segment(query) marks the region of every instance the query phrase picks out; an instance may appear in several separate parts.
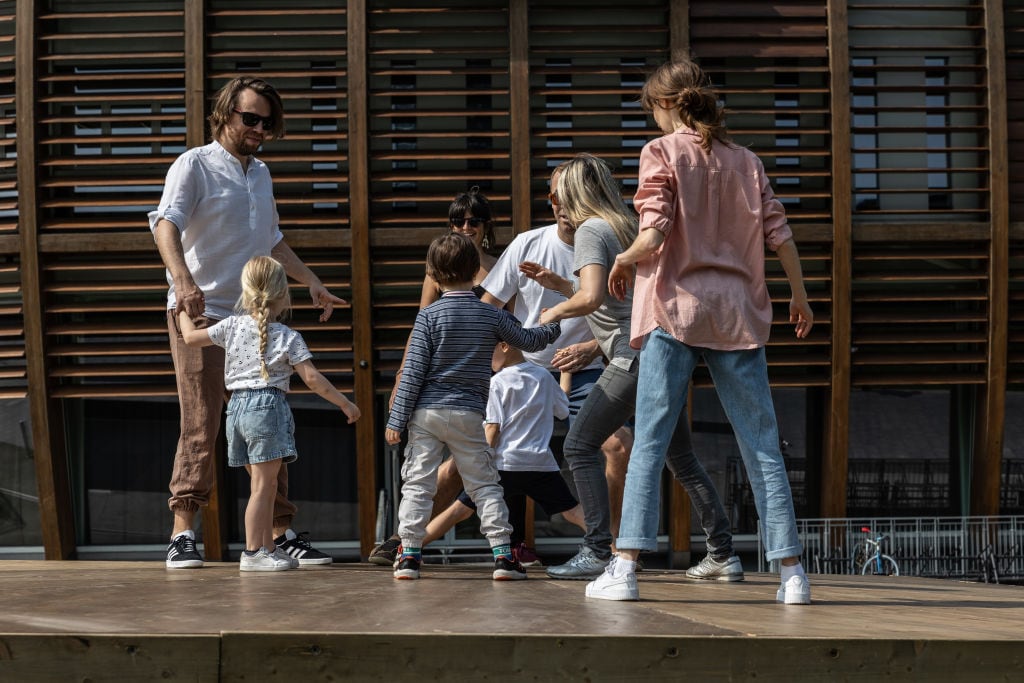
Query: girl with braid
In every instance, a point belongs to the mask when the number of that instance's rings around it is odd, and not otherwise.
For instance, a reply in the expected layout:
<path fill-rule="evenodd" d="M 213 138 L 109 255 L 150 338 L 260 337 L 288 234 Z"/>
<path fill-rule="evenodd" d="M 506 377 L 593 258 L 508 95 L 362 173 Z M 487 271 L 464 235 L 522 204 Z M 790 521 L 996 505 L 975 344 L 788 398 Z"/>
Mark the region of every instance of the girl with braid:
<path fill-rule="evenodd" d="M 310 389 L 342 410 L 351 424 L 360 417 L 360 409 L 333 386 L 312 364 L 312 356 L 300 334 L 278 321 L 290 311 L 290 300 L 286 273 L 282 264 L 267 256 L 257 256 L 246 262 L 241 277 L 242 293 L 235 307 L 236 313 L 207 328 L 197 329 L 184 310 L 178 316 L 183 339 L 189 346 L 219 345 L 225 349 L 225 385 L 231 395 L 227 410 L 228 464 L 233 467 L 245 467 L 251 478 L 251 492 L 245 515 L 246 548 L 240 559 L 240 571 L 277 571 L 296 568 L 299 563 L 275 546 L 273 534 L 273 507 L 280 464 L 295 461 L 294 420 L 286 398 L 291 374 L 294 370 Z"/>

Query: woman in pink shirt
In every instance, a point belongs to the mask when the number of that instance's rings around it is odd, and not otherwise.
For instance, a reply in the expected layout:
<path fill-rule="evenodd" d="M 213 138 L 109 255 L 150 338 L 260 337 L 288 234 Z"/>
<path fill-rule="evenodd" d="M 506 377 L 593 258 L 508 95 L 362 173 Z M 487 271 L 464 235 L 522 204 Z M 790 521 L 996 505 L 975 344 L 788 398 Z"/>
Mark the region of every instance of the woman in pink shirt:
<path fill-rule="evenodd" d="M 795 323 L 797 338 L 806 337 L 813 325 L 797 251 L 782 205 L 774 196 L 762 164 L 755 154 L 729 142 L 718 98 L 701 69 L 688 59 L 663 64 L 646 82 L 640 99 L 665 134 L 645 145 L 640 158 L 639 186 L 633 202 L 640 216 L 639 233 L 632 245 L 618 256 L 609 274 L 609 292 L 622 299 L 635 279 L 630 344 L 642 349 L 637 394 L 636 441 L 627 472 L 616 558 L 586 590 L 587 597 L 615 600 L 638 600 L 635 561 L 640 551 L 656 549 L 661 471 L 672 429 L 685 405 L 687 384 L 699 360 L 704 359 L 738 442 L 752 488 L 769 560 L 781 560 L 781 583 L 776 600 L 788 604 L 809 604 L 810 588 L 798 558 L 803 550 L 797 532 L 791 493 L 781 451 L 764 350 L 773 314 L 764 274 L 764 245 L 777 252 L 791 286 L 790 321 Z"/>

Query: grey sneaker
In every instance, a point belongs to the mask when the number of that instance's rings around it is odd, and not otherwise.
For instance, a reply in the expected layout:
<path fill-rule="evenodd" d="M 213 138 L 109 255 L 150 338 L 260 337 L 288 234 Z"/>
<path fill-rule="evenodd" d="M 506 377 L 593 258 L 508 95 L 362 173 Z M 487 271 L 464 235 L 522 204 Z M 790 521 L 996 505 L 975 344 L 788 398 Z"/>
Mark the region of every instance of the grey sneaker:
<path fill-rule="evenodd" d="M 564 564 L 547 568 L 546 572 L 549 577 L 556 579 L 579 580 L 590 580 L 598 578 L 603 573 L 605 568 L 609 563 L 610 559 L 600 559 L 595 555 L 593 550 L 582 545 L 577 554 Z"/>
<path fill-rule="evenodd" d="M 268 551 L 265 547 L 261 547 L 257 552 L 251 555 L 243 551 L 240 558 L 239 569 L 243 572 L 270 572 L 283 571 L 291 569 L 291 564 L 289 559 L 276 557 L 272 552 Z"/>
<path fill-rule="evenodd" d="M 300 567 L 300 563 L 299 559 L 288 555 L 280 546 L 276 546 L 272 554 L 275 557 L 289 562 L 291 569 L 295 569 Z"/>
<path fill-rule="evenodd" d="M 695 579 L 714 580 L 731 582 L 742 581 L 744 577 L 743 569 L 739 558 L 734 555 L 723 561 L 718 561 L 707 554 L 700 563 L 686 570 L 686 577 Z"/>

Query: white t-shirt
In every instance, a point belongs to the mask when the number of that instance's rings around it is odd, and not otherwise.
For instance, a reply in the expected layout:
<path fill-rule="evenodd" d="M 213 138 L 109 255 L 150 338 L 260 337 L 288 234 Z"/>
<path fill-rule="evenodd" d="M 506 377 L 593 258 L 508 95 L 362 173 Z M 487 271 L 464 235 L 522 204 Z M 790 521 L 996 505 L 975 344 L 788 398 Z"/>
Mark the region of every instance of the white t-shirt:
<path fill-rule="evenodd" d="M 503 471 L 558 471 L 559 467 L 549 447 L 553 430 L 554 418 L 565 419 L 569 414 L 568 398 L 550 372 L 531 362 L 525 362 L 502 369 L 491 378 L 485 424 L 498 424 L 500 431 L 495 449 L 497 469 Z"/>
<path fill-rule="evenodd" d="M 525 260 L 538 263 L 566 279 L 574 280 L 574 247 L 566 244 L 557 236 L 557 223 L 547 226 L 527 231 L 516 236 L 504 251 L 481 285 L 484 289 L 502 302 L 508 302 L 512 297 L 516 297 L 513 314 L 526 327 L 537 327 L 542 309 L 553 307 L 566 299 L 560 294 L 546 288 L 519 272 L 519 264 Z M 561 320 L 562 333 L 557 342 L 538 352 L 524 353 L 527 359 L 547 369 L 551 370 L 551 359 L 557 349 L 583 342 L 589 342 L 594 338 L 584 317 Z M 600 356 L 588 368 L 604 368 Z"/>
<path fill-rule="evenodd" d="M 290 377 L 296 364 L 311 359 L 312 355 L 300 334 L 282 323 L 274 322 L 269 324 L 265 358 L 270 377 L 265 381 L 260 374 L 259 337 L 256 320 L 248 315 L 232 315 L 207 328 L 211 341 L 225 349 L 225 384 L 228 391 L 271 387 L 288 391 Z"/>

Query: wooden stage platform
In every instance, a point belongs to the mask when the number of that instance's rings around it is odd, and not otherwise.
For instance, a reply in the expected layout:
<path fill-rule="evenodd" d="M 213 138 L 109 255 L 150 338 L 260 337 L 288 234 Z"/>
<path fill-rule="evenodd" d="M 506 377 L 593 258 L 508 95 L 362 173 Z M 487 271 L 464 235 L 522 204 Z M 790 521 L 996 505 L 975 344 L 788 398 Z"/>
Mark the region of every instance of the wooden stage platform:
<path fill-rule="evenodd" d="M 162 562 L 57 562 L 0 560 L 0 681 L 268 681 L 431 680 L 544 681 L 725 680 L 1024 680 L 1024 587 L 899 577 L 811 576 L 814 605 L 788 606 L 775 603 L 776 576 L 748 573 L 744 583 L 695 582 L 672 570 L 642 572 L 640 603 L 619 603 L 584 599 L 584 583 L 547 580 L 541 569 L 532 569 L 526 582 L 493 582 L 487 565 L 425 565 L 421 581 L 394 581 L 389 570 L 364 564 L 343 564 L 271 574 L 240 574 L 235 563 L 212 563 L 199 570 L 166 571 Z"/>

